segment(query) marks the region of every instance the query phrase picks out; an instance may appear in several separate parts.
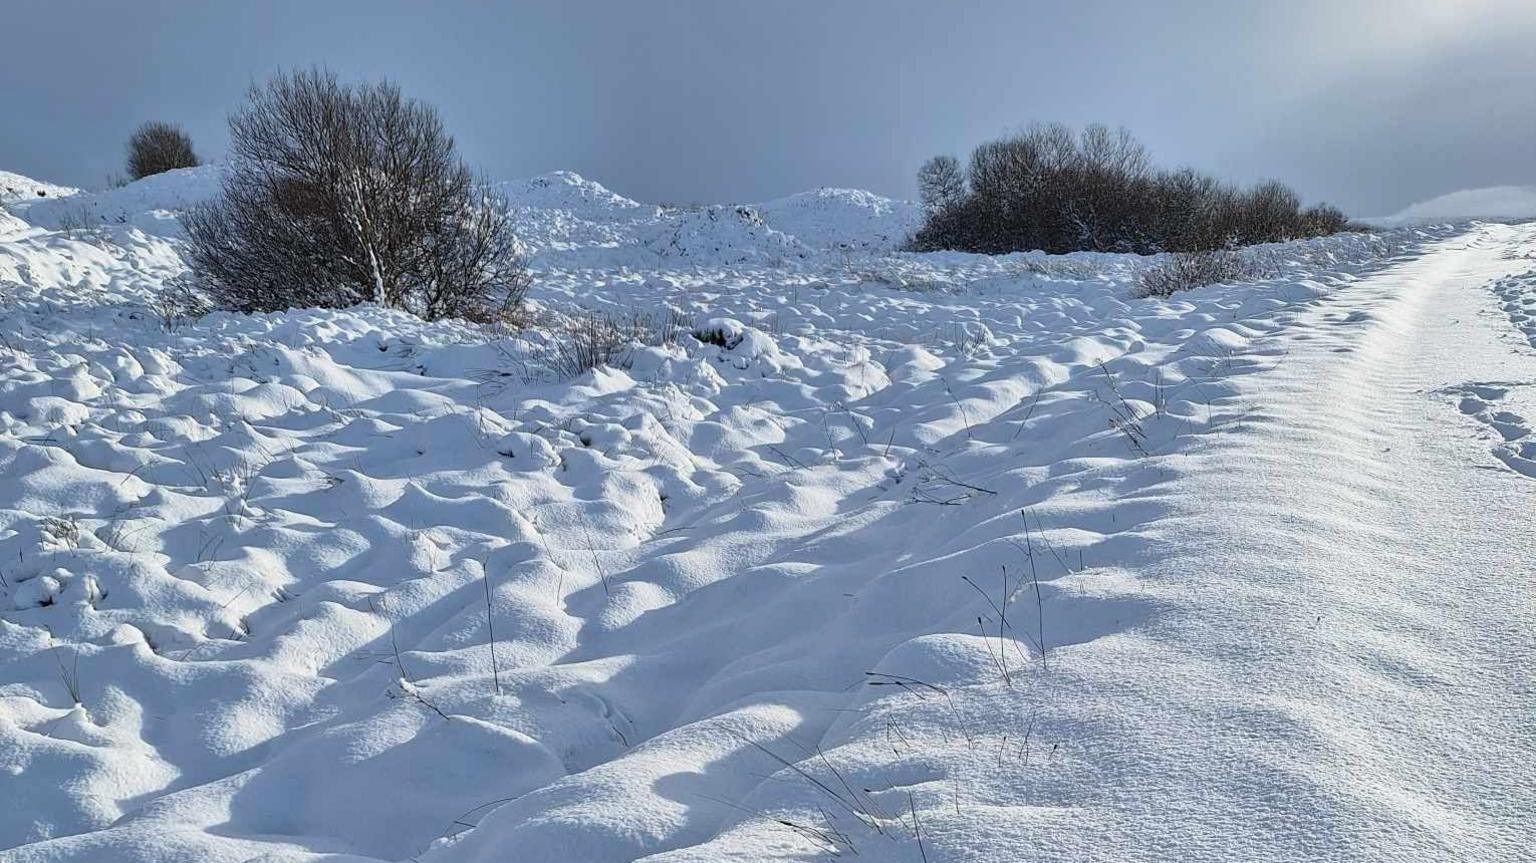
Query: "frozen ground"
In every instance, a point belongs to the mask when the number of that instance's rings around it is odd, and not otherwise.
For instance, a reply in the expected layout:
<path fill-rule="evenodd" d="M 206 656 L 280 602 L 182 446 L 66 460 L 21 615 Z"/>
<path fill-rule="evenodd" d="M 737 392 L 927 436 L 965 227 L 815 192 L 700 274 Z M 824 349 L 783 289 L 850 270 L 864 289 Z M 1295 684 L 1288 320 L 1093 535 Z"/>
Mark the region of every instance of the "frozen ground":
<path fill-rule="evenodd" d="M 0 240 L 0 846 L 11 861 L 736 861 L 1523 860 L 1532 842 L 1536 421 L 1536 227 L 1486 224 L 1411 229 L 1253 250 L 1265 280 L 1137 301 L 1129 289 L 1146 260 L 1110 255 L 984 257 L 893 253 L 916 217 L 910 206 L 849 190 L 824 190 L 751 207 L 667 209 L 632 202 L 568 173 L 508 185 L 538 270 L 537 314 L 551 325 L 593 309 L 635 321 L 643 340 L 601 370 L 565 377 L 557 338 L 418 322 L 377 308 L 165 321 L 155 295 L 183 270 L 173 212 L 212 189 L 212 167 L 101 193 L 15 199 Z"/>

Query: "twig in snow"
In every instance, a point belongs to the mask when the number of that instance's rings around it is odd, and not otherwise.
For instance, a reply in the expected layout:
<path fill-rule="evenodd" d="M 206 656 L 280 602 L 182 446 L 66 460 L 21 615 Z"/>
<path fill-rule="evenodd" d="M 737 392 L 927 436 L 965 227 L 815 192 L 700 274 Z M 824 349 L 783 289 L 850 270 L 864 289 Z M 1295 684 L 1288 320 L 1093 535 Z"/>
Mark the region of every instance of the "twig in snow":
<path fill-rule="evenodd" d="M 952 697 L 946 689 L 915 678 L 881 672 L 865 671 L 867 678 L 884 678 L 879 680 L 865 680 L 868 686 L 895 686 L 905 692 L 910 692 L 922 700 L 927 700 L 915 686 L 929 690 L 943 697 L 968 743 L 974 748 L 975 739 Z"/>
<path fill-rule="evenodd" d="M 866 447 L 869 446 L 869 441 L 861 425 L 858 421 L 857 416 L 849 409 L 845 403 L 840 401 L 836 404 L 848 417 L 851 423 Z"/>
<path fill-rule="evenodd" d="M 958 399 L 953 392 L 948 383 L 947 378 L 940 376 L 946 391 L 960 412 L 965 425 L 965 431 L 968 439 L 972 437 L 971 428 L 971 422 L 967 412 L 964 406 Z"/>
<path fill-rule="evenodd" d="M 450 717 L 436 705 L 418 692 L 414 682 L 403 665 L 403 661 L 395 634 L 393 619 L 387 619 L 388 629 L 394 662 L 400 677 L 400 688 L 401 692 L 436 713 L 446 721 L 452 721 Z M 371 597 L 367 600 L 371 610 L 380 617 L 385 616 L 374 603 Z"/>
<path fill-rule="evenodd" d="M 74 652 L 72 664 L 67 665 L 59 652 L 59 646 L 54 646 L 53 652 L 59 667 L 61 679 L 67 691 L 75 706 L 83 706 L 79 677 L 78 665 L 79 661 L 79 651 Z"/>
<path fill-rule="evenodd" d="M 804 469 L 808 469 L 807 465 L 792 457 L 785 453 L 777 447 L 769 444 L 766 448 L 772 452 L 778 455 L 791 465 Z"/>
<path fill-rule="evenodd" d="M 587 543 L 589 553 L 601 579 L 604 588 L 605 596 L 611 596 L 608 578 L 599 558 L 591 532 L 583 514 L 580 518 Z"/>
<path fill-rule="evenodd" d="M 1039 582 L 1032 540 L 1027 519 L 1027 511 L 1021 510 L 1025 529 L 1027 554 L 1030 567 L 1032 581 L 1037 602 L 1037 617 L 1038 635 L 1041 652 L 1042 671 L 1048 671 L 1047 654 L 1043 630 L 1043 599 Z"/>
<path fill-rule="evenodd" d="M 1144 447 L 1147 436 L 1141 422 L 1142 417 L 1136 409 L 1128 403 L 1118 389 L 1106 365 L 1102 362 L 1098 365 L 1106 379 L 1111 393 L 1115 398 L 1114 403 L 1104 399 L 1095 392 L 1095 397 L 1109 408 L 1111 414 L 1110 425 L 1124 435 L 1131 446 L 1144 457 L 1149 457 L 1151 453 Z"/>
<path fill-rule="evenodd" d="M 1036 528 L 1040 535 L 1042 542 L 1061 568 L 1064 574 L 1069 574 L 1073 571 L 1049 539 L 1045 532 L 1042 521 L 1037 510 L 1036 515 Z M 1027 508 L 1020 510 L 1027 523 Z"/>
<path fill-rule="evenodd" d="M 759 743 L 736 734 L 739 739 L 762 752 L 778 763 L 796 774 L 829 797 L 842 808 L 862 822 L 869 817 L 856 802 L 850 802 L 825 783 L 794 763 L 786 759 Z"/>
<path fill-rule="evenodd" d="M 1013 631 L 1013 627 L 1006 617 L 1006 607 L 1012 598 L 1014 590 L 1009 584 L 1006 567 L 1002 567 L 1003 580 L 1001 602 L 994 602 L 982 587 L 963 574 L 960 578 L 981 595 L 999 617 L 999 654 L 1005 655 L 1002 666 L 1004 679 L 1011 683 L 1006 668 L 1006 662 L 1004 630 Z M 1027 665 L 1027 657 L 1018 645 L 1017 641 L 1012 641 L 1016 652 Z M 1043 652 L 1043 645 L 1036 643 L 1035 647 Z M 983 627 L 983 635 L 985 639 L 985 631 Z M 1026 633 L 1025 638 L 1030 638 Z"/>
<path fill-rule="evenodd" d="M 1035 411 L 1044 392 L 1044 387 L 1040 387 L 1036 392 L 1024 416 L 1020 421 L 1018 426 L 1011 440 L 1016 440 L 1020 435 Z"/>
<path fill-rule="evenodd" d="M 907 795 L 909 799 L 909 807 L 913 820 L 914 831 L 923 861 L 927 863 L 928 859 L 922 837 L 919 819 L 915 807 L 915 801 L 911 791 L 907 791 Z"/>
<path fill-rule="evenodd" d="M 1000 659 L 998 655 L 993 652 L 988 639 L 983 617 L 978 614 L 977 619 L 984 645 L 988 651 L 990 657 L 1008 686 L 1012 686 L 1006 665 L 1006 654 Z M 1000 651 L 1002 638 L 1000 634 Z"/>
<path fill-rule="evenodd" d="M 482 583 L 484 587 L 487 613 L 487 622 L 489 643 L 495 695 L 499 697 L 502 693 L 499 681 L 499 671 L 496 652 L 496 639 L 494 634 L 491 586 L 489 582 L 489 569 L 482 560 L 481 564 L 482 574 Z"/>
<path fill-rule="evenodd" d="M 761 811 L 721 798 L 701 793 L 694 795 L 702 798 L 775 823 L 805 837 L 826 845 L 826 852 L 834 856 L 841 856 L 842 846 L 857 854 L 850 837 L 833 827 L 824 809 L 817 807 L 828 827 L 824 829 L 769 815 Z"/>

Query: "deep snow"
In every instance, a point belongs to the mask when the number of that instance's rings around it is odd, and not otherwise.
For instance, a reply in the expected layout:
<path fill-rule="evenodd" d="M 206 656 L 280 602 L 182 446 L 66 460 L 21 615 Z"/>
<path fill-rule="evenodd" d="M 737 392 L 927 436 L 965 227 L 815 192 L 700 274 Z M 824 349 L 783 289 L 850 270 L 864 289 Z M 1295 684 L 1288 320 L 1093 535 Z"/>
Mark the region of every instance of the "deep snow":
<path fill-rule="evenodd" d="M 25 224 L 0 231 L 0 805 L 0 861 L 419 861 L 1018 860 L 1518 860 L 1532 842 L 1532 501 L 1536 488 L 1536 228 L 1495 225 L 1419 228 L 1251 249 L 1267 279 L 1155 299 L 1130 298 L 1145 260 L 1126 255 L 910 255 L 892 251 L 918 218 L 912 205 L 847 190 L 823 190 L 747 207 L 664 208 L 633 202 L 569 172 L 506 184 L 538 274 L 533 300 L 545 322 L 591 310 L 681 324 L 675 339 L 631 348 L 616 366 L 563 379 L 549 333 L 500 334 L 368 308 L 163 322 L 154 298 L 183 268 L 174 210 L 212 194 L 218 169 L 203 167 L 104 192 L 12 205 Z"/>

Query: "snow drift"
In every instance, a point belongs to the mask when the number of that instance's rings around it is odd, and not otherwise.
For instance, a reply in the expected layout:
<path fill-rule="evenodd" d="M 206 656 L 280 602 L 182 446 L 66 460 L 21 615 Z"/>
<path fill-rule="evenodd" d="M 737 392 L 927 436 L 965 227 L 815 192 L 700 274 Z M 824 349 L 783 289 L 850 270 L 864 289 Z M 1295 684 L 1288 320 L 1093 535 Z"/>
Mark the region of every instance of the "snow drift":
<path fill-rule="evenodd" d="M 29 203 L 35 199 L 57 198 L 69 196 L 78 193 L 78 189 L 40 181 L 12 172 L 0 171 L 0 206 Z"/>
<path fill-rule="evenodd" d="M 177 169 L 150 176 L 123 186 L 96 192 L 75 192 L 67 196 L 52 195 L 19 201 L 11 206 L 13 212 L 35 226 L 53 229 L 64 227 L 105 227 L 129 225 L 150 233 L 176 236 L 180 234 L 176 213 L 217 196 L 220 190 L 220 168 L 216 165 L 204 165 L 200 167 Z"/>

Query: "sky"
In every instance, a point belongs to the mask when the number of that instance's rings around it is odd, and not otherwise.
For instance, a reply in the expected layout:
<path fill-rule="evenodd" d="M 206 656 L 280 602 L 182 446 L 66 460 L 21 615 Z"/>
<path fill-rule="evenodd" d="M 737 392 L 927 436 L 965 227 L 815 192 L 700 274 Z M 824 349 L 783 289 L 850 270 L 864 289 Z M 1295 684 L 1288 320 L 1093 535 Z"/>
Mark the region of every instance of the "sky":
<path fill-rule="evenodd" d="M 1536 0 L 1071 0 L 1067 2 L 920 2 L 867 0 L 527 2 L 207 2 L 3 0 L 0 20 L 0 168 L 44 180 L 96 188 L 122 169 L 123 143 L 136 124 L 153 119 L 181 123 L 206 159 L 222 156 L 227 118 L 250 86 L 279 70 L 322 64 L 349 80 L 389 79 L 439 109 L 467 162 L 492 179 L 512 179 L 560 169 L 576 171 L 634 199 L 667 203 L 751 202 L 822 186 L 854 187 L 912 198 L 916 167 L 937 152 L 965 158 L 975 145 L 1038 121 L 1125 125 L 1150 147 L 1159 165 L 1194 167 L 1241 183 L 1277 177 L 1312 201 L 1327 200 L 1361 217 L 1391 213 L 1415 201 L 1460 189 L 1536 181 Z"/>

